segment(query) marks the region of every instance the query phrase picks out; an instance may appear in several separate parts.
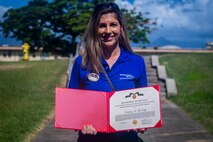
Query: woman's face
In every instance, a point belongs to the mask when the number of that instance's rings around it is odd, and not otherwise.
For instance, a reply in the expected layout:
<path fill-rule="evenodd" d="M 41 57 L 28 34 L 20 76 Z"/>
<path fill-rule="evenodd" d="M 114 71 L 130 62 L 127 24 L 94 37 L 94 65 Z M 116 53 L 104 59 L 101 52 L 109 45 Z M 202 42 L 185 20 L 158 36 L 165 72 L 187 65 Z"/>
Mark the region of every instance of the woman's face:
<path fill-rule="evenodd" d="M 119 44 L 119 39 L 121 32 L 121 24 L 120 26 L 119 22 L 116 17 L 115 13 L 106 13 L 101 16 L 98 28 L 99 40 L 100 38 L 101 43 L 104 48 L 117 47 Z"/>

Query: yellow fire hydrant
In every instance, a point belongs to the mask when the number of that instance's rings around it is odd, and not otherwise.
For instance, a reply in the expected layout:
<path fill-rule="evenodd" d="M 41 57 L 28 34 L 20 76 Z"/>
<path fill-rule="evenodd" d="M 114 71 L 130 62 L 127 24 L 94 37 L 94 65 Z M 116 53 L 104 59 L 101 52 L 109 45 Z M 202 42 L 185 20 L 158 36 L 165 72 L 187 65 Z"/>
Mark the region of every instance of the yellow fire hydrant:
<path fill-rule="evenodd" d="M 29 56 L 28 52 L 29 54 L 29 49 L 30 47 L 28 43 L 24 43 L 22 46 L 23 52 L 24 56 L 23 54 L 23 59 L 24 61 L 28 61 L 29 60 Z"/>

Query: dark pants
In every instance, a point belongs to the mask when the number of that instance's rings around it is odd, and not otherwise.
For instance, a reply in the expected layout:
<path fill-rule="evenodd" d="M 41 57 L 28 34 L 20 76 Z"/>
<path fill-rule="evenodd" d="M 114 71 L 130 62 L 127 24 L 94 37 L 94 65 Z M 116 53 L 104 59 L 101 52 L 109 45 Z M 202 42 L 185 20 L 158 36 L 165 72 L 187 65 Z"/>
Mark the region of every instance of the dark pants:
<path fill-rule="evenodd" d="M 80 132 L 79 133 L 78 142 L 143 142 L 143 140 L 138 136 L 136 132 L 132 131 L 128 132 L 124 132 L 108 133 L 97 133 L 96 135 L 92 135 L 88 134 L 85 135 Z"/>

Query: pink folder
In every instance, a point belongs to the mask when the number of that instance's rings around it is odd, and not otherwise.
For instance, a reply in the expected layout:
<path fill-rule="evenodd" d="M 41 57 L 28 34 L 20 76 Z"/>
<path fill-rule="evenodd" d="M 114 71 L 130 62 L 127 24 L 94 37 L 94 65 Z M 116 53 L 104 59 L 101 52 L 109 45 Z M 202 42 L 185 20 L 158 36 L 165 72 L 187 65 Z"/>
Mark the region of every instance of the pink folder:
<path fill-rule="evenodd" d="M 91 125 L 99 132 L 104 132 L 108 133 L 112 132 L 130 130 L 130 129 L 145 128 L 153 127 L 156 128 L 162 126 L 161 107 L 159 91 L 159 85 L 155 85 L 155 86 L 139 88 L 120 91 L 112 92 L 106 92 L 85 90 L 64 88 L 56 88 L 55 109 L 55 127 L 60 128 L 76 130 L 82 130 L 84 125 Z M 131 107 L 138 107 L 137 111 L 133 116 L 131 115 L 134 113 L 128 114 L 120 114 L 120 110 L 125 109 L 130 109 L 132 111 Z M 142 109 L 149 105 L 152 110 L 148 110 Z M 149 99 L 155 98 L 155 100 L 149 101 L 147 103 L 147 98 L 145 99 L 147 95 Z M 130 116 L 135 118 L 130 118 L 133 120 L 128 120 Z M 152 104 L 155 107 L 153 112 Z M 121 123 L 126 123 L 126 125 L 121 125 Z M 152 91 L 154 97 L 149 97 L 152 95 Z M 138 96 L 138 100 L 134 99 Z M 142 105 L 139 108 L 138 105 Z M 128 124 L 132 122 L 134 124 Z M 147 124 L 149 123 L 155 123 L 153 124 Z M 140 94 L 141 90 L 143 92 Z M 127 110 L 122 110 L 125 112 Z M 141 115 L 145 114 L 145 116 Z M 120 102 L 118 101 L 123 100 Z"/>

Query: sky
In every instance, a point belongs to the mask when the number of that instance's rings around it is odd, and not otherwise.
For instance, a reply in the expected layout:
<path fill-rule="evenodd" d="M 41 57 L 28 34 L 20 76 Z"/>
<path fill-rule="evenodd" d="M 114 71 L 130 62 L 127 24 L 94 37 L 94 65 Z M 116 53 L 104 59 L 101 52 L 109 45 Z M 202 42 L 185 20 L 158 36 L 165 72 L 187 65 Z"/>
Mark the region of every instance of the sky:
<path fill-rule="evenodd" d="M 144 13 L 149 12 L 148 17 L 154 20 L 157 20 L 157 29 L 150 34 L 148 36 L 150 40 L 150 44 L 145 45 L 148 47 L 156 46 L 173 45 L 179 46 L 183 48 L 205 48 L 206 42 L 212 42 L 213 40 L 213 0 L 116 0 L 116 3 L 121 7 L 126 8 L 130 10 L 133 9 L 136 11 Z M 15 8 L 26 5 L 29 0 L 0 0 L 0 21 L 4 12 L 10 7 Z M 3 38 L 0 32 L 0 45 L 4 43 L 5 44 L 9 44 L 4 42 L 11 41 Z M 143 46 L 140 44 L 131 44 L 134 46 Z"/>

